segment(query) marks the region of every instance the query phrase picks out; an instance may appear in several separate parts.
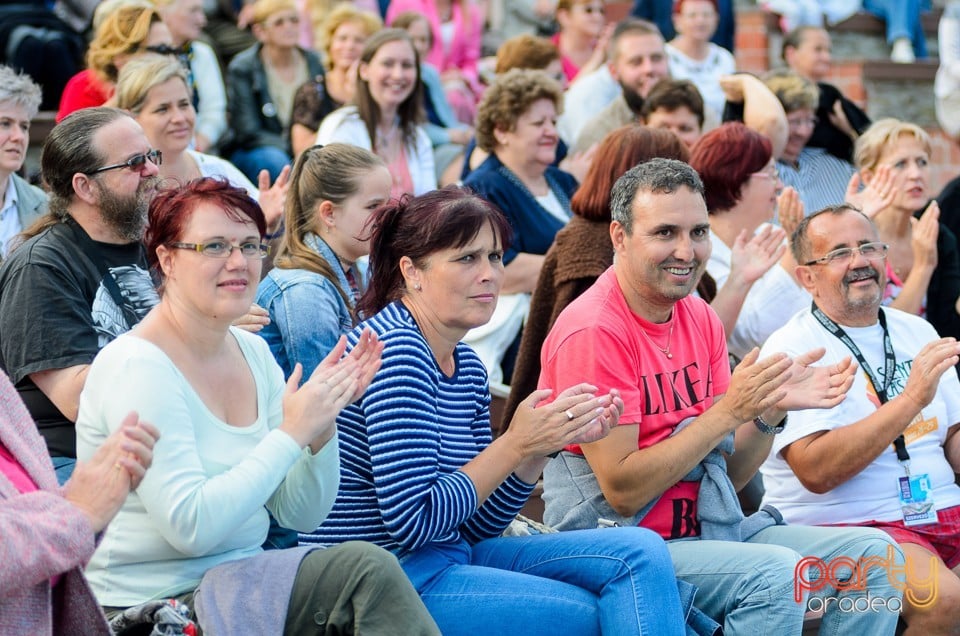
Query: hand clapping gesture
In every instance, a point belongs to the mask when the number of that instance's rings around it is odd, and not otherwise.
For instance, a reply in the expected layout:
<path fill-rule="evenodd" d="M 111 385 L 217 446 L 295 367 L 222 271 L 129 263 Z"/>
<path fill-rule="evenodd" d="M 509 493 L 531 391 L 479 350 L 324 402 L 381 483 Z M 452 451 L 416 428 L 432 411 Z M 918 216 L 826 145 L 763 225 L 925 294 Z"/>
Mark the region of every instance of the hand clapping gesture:
<path fill-rule="evenodd" d="M 137 412 L 131 412 L 124 419 L 118 429 L 111 434 L 88 461 L 78 462 L 72 476 L 64 486 L 64 497 L 82 511 L 87 517 L 95 533 L 101 532 L 115 516 L 130 492 L 138 487 L 146 471 L 152 463 L 154 445 L 159 437 L 159 431 L 151 424 L 140 421 Z"/>
<path fill-rule="evenodd" d="M 289 434 L 301 446 L 309 445 L 315 454 L 334 436 L 336 418 L 342 409 L 363 395 L 380 366 L 383 345 L 370 329 L 364 329 L 357 344 L 347 356 L 343 356 L 346 349 L 346 337 L 342 336 L 334 348 L 317 367 L 303 385 L 299 386 L 303 373 L 302 366 L 298 362 L 287 383 L 283 404 L 284 421 L 280 428 Z"/>
<path fill-rule="evenodd" d="M 893 204 L 895 193 L 893 175 L 889 165 L 879 165 L 869 184 L 865 184 L 861 190 L 863 183 L 859 172 L 855 172 L 848 183 L 844 201 L 858 209 L 869 218 L 873 218 L 877 213 Z"/>
<path fill-rule="evenodd" d="M 270 177 L 267 170 L 261 170 L 258 175 L 259 203 L 264 214 L 268 231 L 276 231 L 280 224 L 287 192 L 289 188 L 289 176 L 292 168 L 288 165 L 283 168 L 274 183 L 270 185 Z"/>
<path fill-rule="evenodd" d="M 731 271 L 729 276 L 731 280 L 740 280 L 747 285 L 751 285 L 759 279 L 775 264 L 780 260 L 786 249 L 784 242 L 785 230 L 767 224 L 762 230 L 751 237 L 745 229 L 738 234 L 731 251 Z"/>
<path fill-rule="evenodd" d="M 920 410 L 925 408 L 935 397 L 942 375 L 949 369 L 957 364 L 960 354 L 960 345 L 955 338 L 941 338 L 926 344 L 915 357 L 905 386 L 902 395 L 912 400 Z"/>
<path fill-rule="evenodd" d="M 813 408 L 831 408 L 842 401 L 853 382 L 856 366 L 848 356 L 834 365 L 819 367 L 810 366 L 826 354 L 823 348 L 814 349 L 791 360 L 786 354 L 780 353 L 759 360 L 759 348 L 754 348 L 743 359 L 733 372 L 728 390 L 720 402 L 734 417 L 738 423 L 748 422 L 769 409 L 785 411 Z"/>
<path fill-rule="evenodd" d="M 595 396 L 596 387 L 585 383 L 568 388 L 562 392 L 551 402 L 538 405 L 553 393 L 550 389 L 537 390 L 520 404 L 509 427 L 504 435 L 514 439 L 523 457 L 544 457 L 560 450 L 567 445 L 593 442 L 605 437 L 618 422 L 624 406 L 617 390 L 611 390 L 607 395 Z"/>

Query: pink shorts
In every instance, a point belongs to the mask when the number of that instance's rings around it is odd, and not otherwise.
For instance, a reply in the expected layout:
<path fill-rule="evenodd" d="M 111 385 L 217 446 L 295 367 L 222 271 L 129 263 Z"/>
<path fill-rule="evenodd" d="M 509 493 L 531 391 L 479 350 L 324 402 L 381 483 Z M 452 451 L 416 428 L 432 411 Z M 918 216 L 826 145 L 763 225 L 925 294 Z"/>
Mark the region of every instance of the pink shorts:
<path fill-rule="evenodd" d="M 885 531 L 899 543 L 911 543 L 919 545 L 940 557 L 948 567 L 952 569 L 960 563 L 960 505 L 954 507 L 938 510 L 938 523 L 920 526 L 906 527 L 902 521 L 870 521 L 853 524 L 835 524 L 840 525 L 872 527 Z"/>

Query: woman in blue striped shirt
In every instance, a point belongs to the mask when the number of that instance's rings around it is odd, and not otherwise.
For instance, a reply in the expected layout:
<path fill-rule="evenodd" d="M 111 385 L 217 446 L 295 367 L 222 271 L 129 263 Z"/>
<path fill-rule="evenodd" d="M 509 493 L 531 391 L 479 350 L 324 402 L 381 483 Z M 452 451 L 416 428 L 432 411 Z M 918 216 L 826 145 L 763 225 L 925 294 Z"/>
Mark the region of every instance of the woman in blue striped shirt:
<path fill-rule="evenodd" d="M 525 503 L 550 455 L 570 443 L 599 439 L 616 423 L 623 406 L 618 394 L 594 396 L 595 387 L 583 383 L 553 396 L 549 390 L 534 392 L 519 408 L 506 433 L 492 441 L 486 373 L 478 356 L 460 340 L 469 329 L 484 324 L 493 312 L 503 278 L 502 253 L 511 233 L 506 218 L 489 203 L 463 189 L 449 188 L 387 205 L 374 213 L 371 237 L 371 281 L 358 309 L 369 318 L 348 336 L 352 347 L 364 327 L 372 329 L 384 343 L 383 364 L 362 398 L 338 417 L 342 462 L 340 492 L 329 518 L 310 539 L 333 543 L 362 538 L 393 550 L 444 634 L 509 633 L 540 634 L 681 634 L 685 619 L 671 562 L 661 539 L 638 527 L 502 538 L 501 534 Z"/>

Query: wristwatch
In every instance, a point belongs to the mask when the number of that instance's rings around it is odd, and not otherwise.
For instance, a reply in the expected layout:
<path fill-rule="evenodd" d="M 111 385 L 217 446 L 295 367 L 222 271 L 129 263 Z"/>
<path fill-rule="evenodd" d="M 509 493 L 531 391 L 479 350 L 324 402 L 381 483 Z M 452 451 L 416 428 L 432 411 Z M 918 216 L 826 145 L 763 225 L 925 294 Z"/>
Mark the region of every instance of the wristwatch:
<path fill-rule="evenodd" d="M 752 421 L 760 432 L 766 435 L 775 435 L 781 433 L 785 428 L 787 422 L 787 418 L 786 414 L 777 426 L 771 426 L 759 415 Z"/>

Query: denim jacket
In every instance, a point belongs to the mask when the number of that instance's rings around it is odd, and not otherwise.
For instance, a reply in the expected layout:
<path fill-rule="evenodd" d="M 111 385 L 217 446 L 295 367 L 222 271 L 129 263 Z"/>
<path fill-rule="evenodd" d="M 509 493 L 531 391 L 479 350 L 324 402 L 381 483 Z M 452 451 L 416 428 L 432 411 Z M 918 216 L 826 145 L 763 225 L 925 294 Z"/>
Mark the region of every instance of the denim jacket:
<path fill-rule="evenodd" d="M 271 322 L 260 331 L 260 335 L 266 340 L 275 358 L 288 379 L 298 361 L 303 365 L 304 377 L 308 377 L 327 354 L 332 350 L 340 336 L 354 326 L 350 310 L 332 282 L 326 277 L 304 269 L 283 269 L 274 267 L 259 284 L 256 303 L 268 310 Z M 350 287 L 339 261 L 331 248 L 315 234 L 307 234 L 304 242 L 329 263 L 337 276 L 337 282 L 349 297 Z M 353 265 L 353 274 L 363 290 L 366 279 L 366 269 Z"/>

